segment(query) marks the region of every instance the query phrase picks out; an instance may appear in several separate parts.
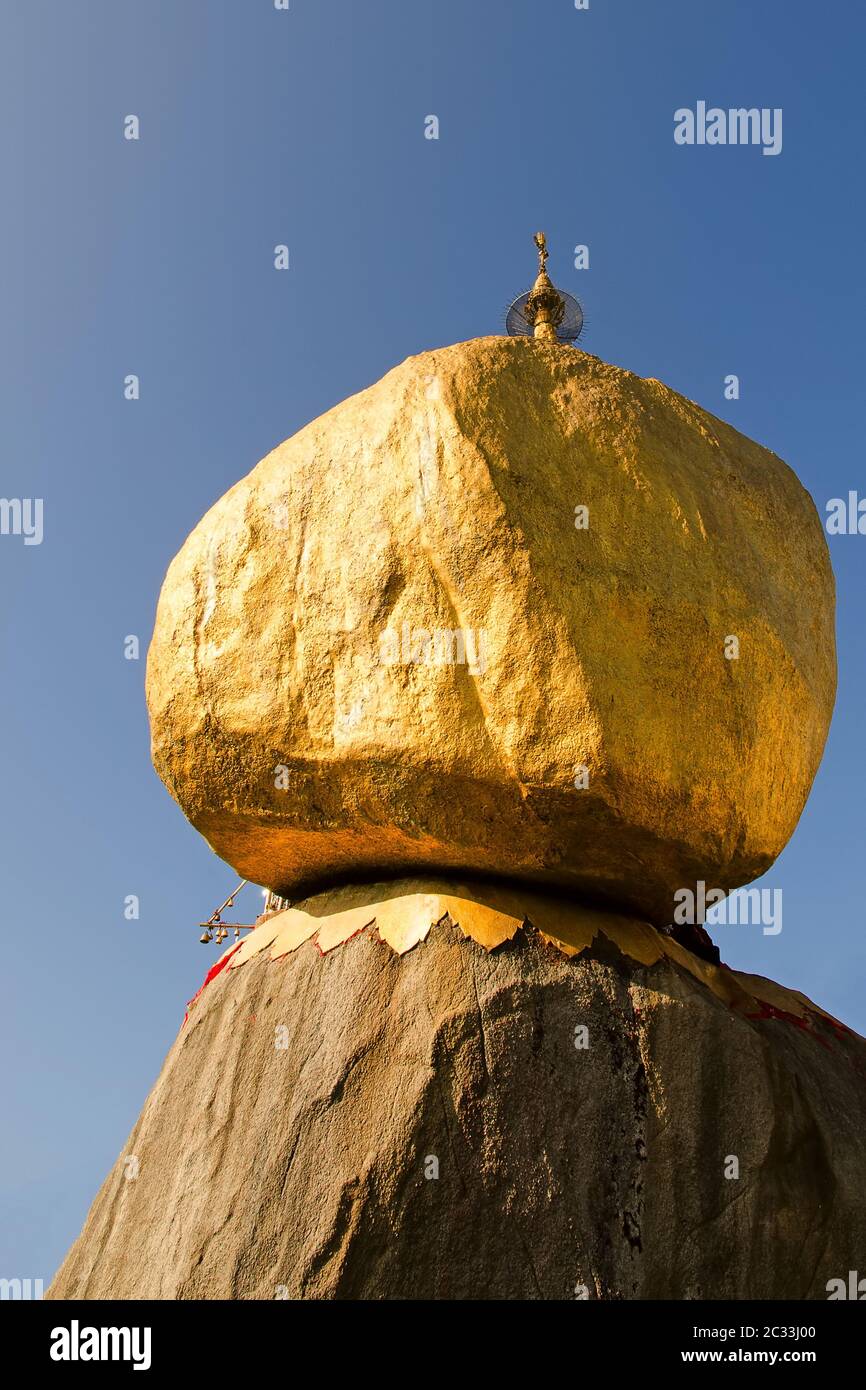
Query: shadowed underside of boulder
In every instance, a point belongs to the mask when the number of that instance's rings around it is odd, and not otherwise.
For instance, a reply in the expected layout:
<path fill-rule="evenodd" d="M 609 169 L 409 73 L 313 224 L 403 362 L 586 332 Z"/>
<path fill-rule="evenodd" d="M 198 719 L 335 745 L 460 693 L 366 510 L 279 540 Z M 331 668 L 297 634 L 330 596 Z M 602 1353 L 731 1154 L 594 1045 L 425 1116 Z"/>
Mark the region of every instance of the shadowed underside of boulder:
<path fill-rule="evenodd" d="M 802 998 L 747 976 L 644 949 L 655 931 L 637 923 L 643 962 L 601 929 L 568 956 L 526 921 L 496 949 L 488 950 L 444 917 L 405 955 L 365 928 L 328 953 L 311 938 L 276 959 L 261 949 L 234 969 L 230 952 L 193 1004 L 144 1110 L 48 1294 L 53 1298 L 575 1298 L 826 1298 L 826 1282 L 862 1265 L 866 1228 L 862 1188 L 866 1159 L 866 1044 Z"/>

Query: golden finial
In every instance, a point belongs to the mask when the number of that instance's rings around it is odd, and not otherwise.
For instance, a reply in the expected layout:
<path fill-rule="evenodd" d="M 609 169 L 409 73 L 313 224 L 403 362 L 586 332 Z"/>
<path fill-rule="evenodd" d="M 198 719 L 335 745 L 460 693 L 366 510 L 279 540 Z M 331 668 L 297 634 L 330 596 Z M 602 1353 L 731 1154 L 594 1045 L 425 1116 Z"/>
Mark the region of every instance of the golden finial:
<path fill-rule="evenodd" d="M 533 288 L 528 297 L 523 313 L 527 321 L 533 328 L 533 336 L 537 339 L 559 342 L 557 329 L 562 322 L 565 312 L 565 302 L 550 280 L 545 266 L 549 255 L 547 248 L 546 237 L 543 232 L 536 232 L 533 239 L 538 250 L 539 264 L 538 274 Z"/>
<path fill-rule="evenodd" d="M 531 336 L 537 339 L 562 345 L 576 343 L 582 332 L 584 320 L 582 307 L 575 297 L 554 287 L 548 275 L 546 265 L 549 255 L 545 233 L 540 231 L 535 233 L 533 238 L 538 254 L 538 272 L 531 290 L 515 299 L 507 311 L 505 326 L 510 336 Z"/>

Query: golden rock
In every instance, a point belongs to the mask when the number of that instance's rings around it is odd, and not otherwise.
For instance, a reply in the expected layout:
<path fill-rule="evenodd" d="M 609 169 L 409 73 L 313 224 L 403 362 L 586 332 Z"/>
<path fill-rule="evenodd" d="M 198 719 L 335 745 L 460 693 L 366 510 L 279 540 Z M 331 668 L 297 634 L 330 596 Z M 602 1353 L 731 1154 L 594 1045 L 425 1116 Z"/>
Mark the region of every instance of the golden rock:
<path fill-rule="evenodd" d="M 556 885 L 663 924 L 671 920 L 673 891 L 698 881 L 728 891 L 767 870 L 795 828 L 822 753 L 835 695 L 834 584 L 821 523 L 809 496 L 782 460 L 669 389 L 552 342 L 496 337 L 416 355 L 279 446 L 209 511 L 172 562 L 161 595 L 146 677 L 155 766 L 190 820 L 241 876 L 295 897 L 335 882 L 447 871 Z"/>

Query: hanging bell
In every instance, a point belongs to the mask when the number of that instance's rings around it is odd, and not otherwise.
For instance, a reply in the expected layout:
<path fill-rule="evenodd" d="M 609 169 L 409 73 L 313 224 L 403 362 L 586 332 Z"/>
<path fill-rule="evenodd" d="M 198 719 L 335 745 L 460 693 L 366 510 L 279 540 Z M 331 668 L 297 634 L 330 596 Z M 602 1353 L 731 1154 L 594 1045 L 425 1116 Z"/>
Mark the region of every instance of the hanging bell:
<path fill-rule="evenodd" d="M 209 930 L 206 929 L 200 937 L 199 939 L 202 944 L 207 944 L 212 943 L 213 939 L 212 935 Z"/>

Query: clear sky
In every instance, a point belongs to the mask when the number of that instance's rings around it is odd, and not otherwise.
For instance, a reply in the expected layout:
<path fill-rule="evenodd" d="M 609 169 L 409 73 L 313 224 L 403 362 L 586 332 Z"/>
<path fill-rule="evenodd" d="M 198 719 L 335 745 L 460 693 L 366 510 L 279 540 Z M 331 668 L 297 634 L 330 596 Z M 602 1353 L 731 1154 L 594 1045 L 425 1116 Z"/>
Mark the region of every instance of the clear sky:
<path fill-rule="evenodd" d="M 865 487 L 864 450 L 863 8 L 849 0 L 593 0 L 583 13 L 569 0 L 301 0 L 278 12 L 271 0 L 3 0 L 0 4 L 0 131 L 4 212 L 0 229 L 0 495 L 44 499 L 43 544 L 0 535 L 3 1144 L 0 1159 L 0 1277 L 50 1278 L 123 1144 L 214 951 L 199 946 L 197 925 L 237 882 L 184 819 L 151 769 L 142 677 L 156 601 L 166 566 L 204 510 L 276 443 L 413 352 L 501 330 L 503 307 L 532 279 L 534 230 L 547 230 L 553 278 L 586 302 L 589 352 L 671 386 L 783 455 L 819 504 Z M 721 941 L 724 959 L 803 990 L 858 1031 L 866 1032 L 863 866 L 864 536 L 830 539 L 838 587 L 839 696 L 826 756 L 795 837 L 763 884 L 784 889 L 783 933 L 731 927 Z M 674 145 L 674 110 L 703 100 L 711 106 L 783 108 L 783 150 Z M 273 270 L 275 244 L 290 246 L 290 271 Z M 140 375 L 141 400 L 123 400 L 126 374 Z M 575 270 L 572 247 L 590 245 L 590 270 Z M 126 635 L 140 636 L 142 660 L 124 660 Z M 237 903 L 244 921 L 259 909 L 255 889 Z M 122 138 L 126 115 L 140 117 L 140 140 Z M 723 399 L 727 374 L 740 376 L 740 400 Z M 140 920 L 123 918 L 128 894 L 140 896 Z M 439 140 L 423 138 L 427 115 L 439 116 Z"/>

